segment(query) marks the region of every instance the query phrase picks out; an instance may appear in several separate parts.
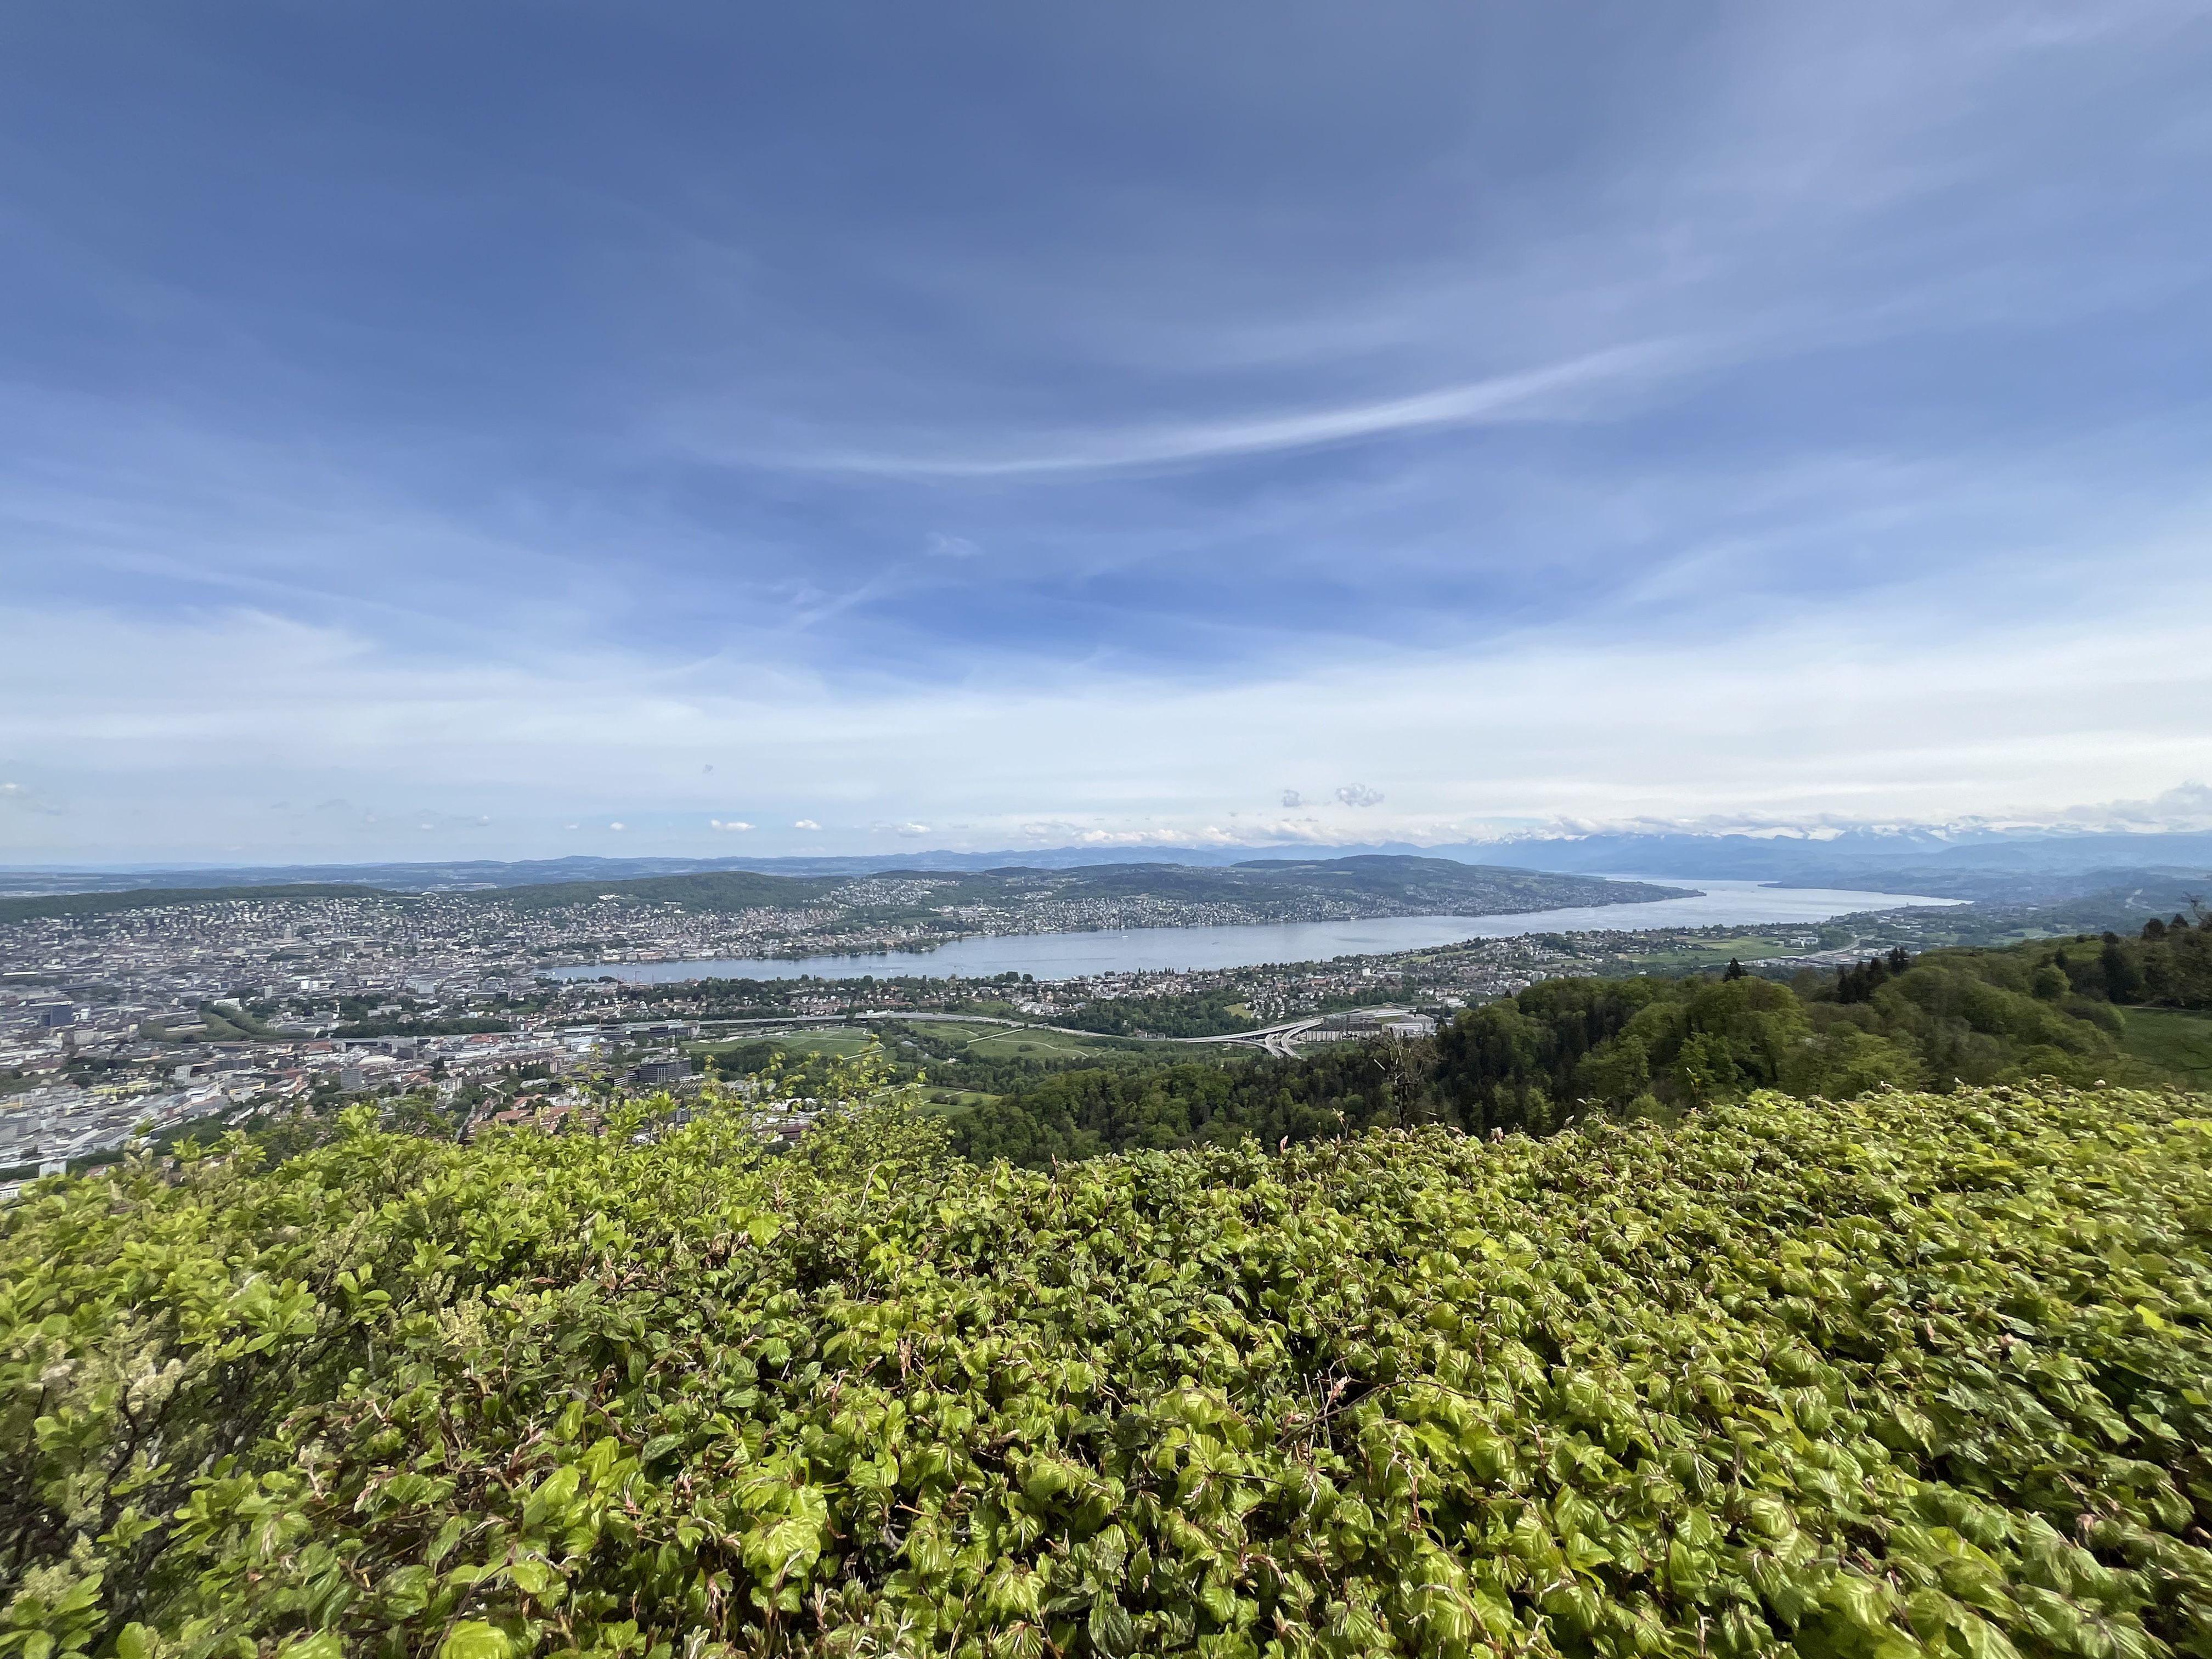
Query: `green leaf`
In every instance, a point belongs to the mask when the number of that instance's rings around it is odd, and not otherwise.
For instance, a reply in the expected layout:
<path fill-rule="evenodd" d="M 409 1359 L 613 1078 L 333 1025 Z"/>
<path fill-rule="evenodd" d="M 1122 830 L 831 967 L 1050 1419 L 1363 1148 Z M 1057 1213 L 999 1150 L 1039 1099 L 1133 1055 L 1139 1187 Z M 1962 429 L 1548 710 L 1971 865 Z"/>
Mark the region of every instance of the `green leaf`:
<path fill-rule="evenodd" d="M 1103 1597 L 1094 1602 L 1087 1621 L 1087 1630 L 1092 1646 L 1109 1659 L 1121 1659 L 1133 1650 L 1138 1638 L 1133 1620 L 1117 1601 Z"/>
<path fill-rule="evenodd" d="M 453 1626 L 439 1649 L 439 1659 L 507 1659 L 513 1647 L 506 1633 L 495 1626 L 482 1621 L 463 1620 Z"/>

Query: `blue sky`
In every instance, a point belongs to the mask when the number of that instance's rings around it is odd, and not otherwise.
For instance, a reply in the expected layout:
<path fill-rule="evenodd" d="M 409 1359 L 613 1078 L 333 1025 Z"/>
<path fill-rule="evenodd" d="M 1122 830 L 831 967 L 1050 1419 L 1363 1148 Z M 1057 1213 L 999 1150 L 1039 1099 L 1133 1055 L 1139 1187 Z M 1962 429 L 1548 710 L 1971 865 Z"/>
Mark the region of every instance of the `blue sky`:
<path fill-rule="evenodd" d="M 2196 4 L 1687 6 L 115 5 L 90 3 L 0 15 L 0 861 L 848 849 L 1129 842 L 1454 840 L 1551 823 L 1847 823 L 2078 816 L 2194 823 L 2212 767 L 2212 9 Z"/>

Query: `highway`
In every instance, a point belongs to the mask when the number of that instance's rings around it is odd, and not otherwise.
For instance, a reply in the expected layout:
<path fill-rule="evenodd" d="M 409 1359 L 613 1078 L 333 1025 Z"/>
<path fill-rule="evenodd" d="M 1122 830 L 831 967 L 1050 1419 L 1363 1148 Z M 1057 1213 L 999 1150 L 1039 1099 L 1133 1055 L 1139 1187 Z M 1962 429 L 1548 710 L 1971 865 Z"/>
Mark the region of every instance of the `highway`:
<path fill-rule="evenodd" d="M 909 1022 L 994 1025 L 1017 1030 L 1042 1030 L 1087 1038 L 1115 1035 L 1001 1017 L 884 1009 L 824 1015 L 796 1015 L 776 1018 L 695 1021 L 702 1033 L 709 1027 L 726 1029 L 838 1024 L 896 1019 Z M 1343 1014 L 1383 1015 L 1405 1012 L 1401 1008 L 1376 1006 L 1299 1018 L 1244 1031 L 1192 1037 L 1133 1039 L 1190 1044 L 1250 1046 L 1284 1058 L 1295 1057 L 1295 1042 L 1330 1018 Z"/>

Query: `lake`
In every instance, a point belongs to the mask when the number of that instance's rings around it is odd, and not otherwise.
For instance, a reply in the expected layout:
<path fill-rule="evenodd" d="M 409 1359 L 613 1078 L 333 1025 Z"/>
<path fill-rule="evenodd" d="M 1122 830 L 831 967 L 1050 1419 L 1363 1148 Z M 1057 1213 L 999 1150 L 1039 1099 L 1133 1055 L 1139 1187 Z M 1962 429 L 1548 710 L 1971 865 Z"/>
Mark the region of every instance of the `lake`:
<path fill-rule="evenodd" d="M 1625 878 L 1703 890 L 1686 898 L 1481 916 L 1406 916 L 1355 921 L 981 936 L 954 940 L 930 951 L 784 959 L 753 958 L 583 964 L 541 970 L 550 977 L 577 979 L 609 975 L 635 982 L 660 982 L 706 977 L 771 979 L 940 976 L 986 977 L 1011 970 L 1048 981 L 1115 972 L 1217 969 L 1394 952 L 1488 938 L 1595 930 L 1638 931 L 1708 926 L 1814 922 L 1846 914 L 1917 906 L 1948 906 L 1962 901 L 1902 894 L 1771 886 L 1744 880 L 1684 882 L 1681 878 Z"/>

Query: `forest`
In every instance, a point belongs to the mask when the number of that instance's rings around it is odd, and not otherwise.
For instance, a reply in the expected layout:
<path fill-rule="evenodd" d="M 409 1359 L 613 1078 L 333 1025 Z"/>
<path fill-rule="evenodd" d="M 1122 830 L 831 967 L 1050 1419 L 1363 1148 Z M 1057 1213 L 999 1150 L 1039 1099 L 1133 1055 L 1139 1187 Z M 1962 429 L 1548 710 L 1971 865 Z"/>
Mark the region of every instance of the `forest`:
<path fill-rule="evenodd" d="M 1036 1166 L 1109 1152 L 1233 1143 L 1250 1136 L 1267 1146 L 1368 1127 L 1442 1122 L 1471 1133 L 1546 1133 L 1591 1113 L 1667 1121 L 1685 1110 L 1767 1089 L 1801 1097 L 1855 1098 L 1879 1087 L 1940 1090 L 2048 1078 L 2081 1085 L 2173 1081 L 2123 1050 L 2126 1006 L 2212 1009 L 2212 927 L 2179 917 L 2149 922 L 2136 938 L 2109 934 L 1986 949 L 1891 954 L 1785 984 L 1732 969 L 1722 978 L 1553 979 L 1460 1014 L 1428 1042 L 1343 1045 L 1293 1060 L 1269 1060 L 1233 1068 L 1196 1063 L 1144 1072 L 1074 1069 L 963 1113 L 953 1133 L 963 1154 Z"/>

